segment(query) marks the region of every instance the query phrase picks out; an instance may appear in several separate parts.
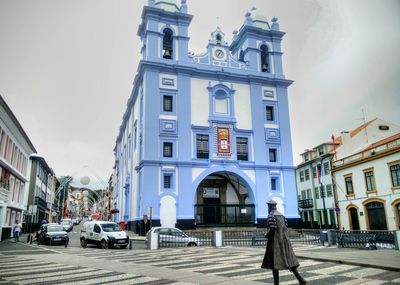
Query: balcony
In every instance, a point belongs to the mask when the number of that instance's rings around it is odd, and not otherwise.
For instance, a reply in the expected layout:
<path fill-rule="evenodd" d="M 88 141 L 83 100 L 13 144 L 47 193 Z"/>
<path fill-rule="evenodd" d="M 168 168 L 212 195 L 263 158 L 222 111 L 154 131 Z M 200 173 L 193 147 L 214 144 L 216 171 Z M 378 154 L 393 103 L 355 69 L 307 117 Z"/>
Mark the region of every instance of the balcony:
<path fill-rule="evenodd" d="M 335 161 L 333 163 L 333 167 L 340 167 L 350 163 L 362 161 L 365 159 L 368 159 L 382 153 L 387 152 L 400 147 L 400 139 L 395 139 L 391 141 L 384 144 L 375 146 L 376 147 L 369 148 L 366 150 L 352 155 Z"/>
<path fill-rule="evenodd" d="M 308 208 L 313 208 L 313 199 L 302 199 L 304 200 L 299 200 L 298 203 L 298 207 L 303 209 Z"/>

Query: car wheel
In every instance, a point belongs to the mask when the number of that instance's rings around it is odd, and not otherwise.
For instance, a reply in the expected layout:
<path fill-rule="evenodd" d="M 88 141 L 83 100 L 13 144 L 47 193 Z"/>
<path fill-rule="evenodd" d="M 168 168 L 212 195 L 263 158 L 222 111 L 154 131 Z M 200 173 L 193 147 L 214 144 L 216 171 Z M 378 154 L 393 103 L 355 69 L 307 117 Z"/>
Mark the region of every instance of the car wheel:
<path fill-rule="evenodd" d="M 69 240 L 65 240 L 64 243 L 66 249 L 69 243 Z"/>
<path fill-rule="evenodd" d="M 81 247 L 86 248 L 87 246 L 87 242 L 85 238 L 81 238 L 80 242 L 81 246 Z"/>
<path fill-rule="evenodd" d="M 37 245 L 40 245 L 40 238 L 37 238 Z"/>
<path fill-rule="evenodd" d="M 101 242 L 101 248 L 103 249 L 107 249 L 108 247 L 108 242 L 107 241 L 103 239 Z"/>
<path fill-rule="evenodd" d="M 187 246 L 189 247 L 193 246 L 197 246 L 198 245 L 194 242 L 190 242 L 190 244 L 189 242 Z"/>

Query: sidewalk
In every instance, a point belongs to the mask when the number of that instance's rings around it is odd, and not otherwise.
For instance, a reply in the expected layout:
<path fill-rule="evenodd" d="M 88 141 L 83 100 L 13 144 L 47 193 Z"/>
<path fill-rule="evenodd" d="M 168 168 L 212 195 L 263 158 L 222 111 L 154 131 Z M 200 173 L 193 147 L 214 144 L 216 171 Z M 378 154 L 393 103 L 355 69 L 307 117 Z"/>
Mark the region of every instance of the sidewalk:
<path fill-rule="evenodd" d="M 391 249 L 379 249 L 375 250 L 347 248 L 338 248 L 333 246 L 331 247 L 319 248 L 302 250 L 298 250 L 294 247 L 297 257 L 301 258 L 342 263 L 342 264 L 353 265 L 377 268 L 387 270 L 400 271 L 400 251 Z"/>

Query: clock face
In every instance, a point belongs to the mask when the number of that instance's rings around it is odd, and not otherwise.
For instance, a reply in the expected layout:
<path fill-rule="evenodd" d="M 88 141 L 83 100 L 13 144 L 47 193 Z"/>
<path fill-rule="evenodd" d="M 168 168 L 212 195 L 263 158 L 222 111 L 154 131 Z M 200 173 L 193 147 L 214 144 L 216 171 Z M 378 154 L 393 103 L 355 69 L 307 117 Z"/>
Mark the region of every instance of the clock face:
<path fill-rule="evenodd" d="M 220 59 L 224 57 L 224 51 L 220 49 L 216 49 L 214 53 L 216 57 Z"/>

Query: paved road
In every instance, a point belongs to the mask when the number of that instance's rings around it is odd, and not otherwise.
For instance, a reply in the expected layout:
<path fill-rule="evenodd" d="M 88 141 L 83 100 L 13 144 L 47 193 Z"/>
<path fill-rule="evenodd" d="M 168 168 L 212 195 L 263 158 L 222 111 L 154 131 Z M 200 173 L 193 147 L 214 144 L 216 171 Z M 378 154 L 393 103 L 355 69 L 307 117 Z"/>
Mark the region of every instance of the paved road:
<path fill-rule="evenodd" d="M 202 247 L 163 249 L 152 251 L 136 248 L 132 250 L 126 249 L 117 249 L 81 248 L 77 246 L 71 246 L 67 248 L 60 246 L 46 246 L 28 245 L 24 243 L 15 243 L 7 241 L 0 245 L 0 284 L 68 284 L 72 283 L 85 285 L 90 284 L 172 284 L 179 285 L 202 284 L 229 284 L 244 285 L 269 284 L 273 283 L 271 272 L 261 269 L 260 265 L 264 250 L 263 248 L 240 248 L 226 247 L 222 248 Z M 300 259 L 301 265 L 299 270 L 308 281 L 308 284 L 328 285 L 335 284 L 367 284 L 371 285 L 386 284 L 400 284 L 400 272 L 350 265 L 306 259 Z M 281 285 L 298 284 L 292 274 L 287 271 L 281 271 Z M 294 250 L 298 253 L 306 249 L 310 246 L 296 246 Z"/>

